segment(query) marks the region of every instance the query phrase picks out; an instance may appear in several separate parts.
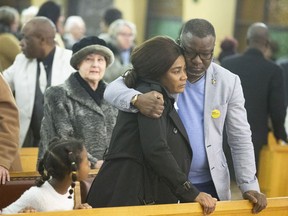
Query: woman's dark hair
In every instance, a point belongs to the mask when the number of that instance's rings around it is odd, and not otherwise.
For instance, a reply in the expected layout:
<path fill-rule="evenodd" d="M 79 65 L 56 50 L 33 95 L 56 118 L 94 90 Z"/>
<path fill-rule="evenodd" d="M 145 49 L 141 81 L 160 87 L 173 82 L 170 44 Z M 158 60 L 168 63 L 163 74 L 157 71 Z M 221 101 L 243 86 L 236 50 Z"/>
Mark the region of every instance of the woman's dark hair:
<path fill-rule="evenodd" d="M 38 171 L 40 174 L 40 179 L 36 179 L 36 185 L 39 187 L 46 181 L 52 177 L 58 180 L 62 180 L 68 175 L 72 172 L 72 183 L 71 185 L 72 189 L 69 190 L 70 195 L 69 198 L 72 198 L 73 189 L 75 186 L 75 182 L 77 178 L 76 172 L 82 160 L 81 155 L 82 150 L 83 151 L 84 147 L 82 142 L 73 138 L 65 140 L 61 140 L 55 137 L 49 144 L 49 146 L 43 157 L 39 162 Z"/>
<path fill-rule="evenodd" d="M 113 22 L 118 19 L 122 19 L 122 13 L 119 9 L 115 8 L 110 8 L 106 10 L 104 14 L 102 20 L 103 18 L 104 23 L 108 26 Z"/>
<path fill-rule="evenodd" d="M 58 20 L 61 15 L 61 6 L 56 3 L 52 1 L 48 1 L 44 3 L 43 3 L 40 7 L 38 12 L 36 16 L 43 16 L 48 18 L 56 25 Z"/>
<path fill-rule="evenodd" d="M 159 81 L 162 76 L 166 73 L 180 55 L 183 55 L 183 51 L 179 45 L 171 38 L 166 36 L 156 36 L 146 41 L 134 49 L 131 55 L 131 62 L 133 66 L 133 69 L 129 70 L 124 74 L 125 84 L 130 88 L 135 87 L 138 79 L 147 79 L 155 81 Z"/>

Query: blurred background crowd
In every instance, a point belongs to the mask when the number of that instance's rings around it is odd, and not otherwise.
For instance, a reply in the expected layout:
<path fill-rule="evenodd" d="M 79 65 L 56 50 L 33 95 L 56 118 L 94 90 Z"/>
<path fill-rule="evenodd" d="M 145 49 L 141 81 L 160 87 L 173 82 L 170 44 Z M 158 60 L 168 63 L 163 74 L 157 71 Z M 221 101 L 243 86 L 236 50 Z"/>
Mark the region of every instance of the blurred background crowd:
<path fill-rule="evenodd" d="M 245 36 L 249 25 L 255 22 L 263 22 L 268 25 L 273 43 L 271 43 L 271 58 L 278 59 L 288 55 L 288 45 L 286 42 L 288 38 L 288 16 L 287 12 L 288 6 L 288 2 L 284 0 L 219 0 L 215 1 L 207 0 L 104 0 L 54 0 L 60 7 L 60 12 L 61 16 L 58 21 L 57 28 L 62 38 L 66 40 L 67 49 L 76 40 L 84 35 L 98 35 L 103 32 L 108 31 L 107 24 L 103 23 L 103 18 L 106 10 L 113 7 L 119 9 L 122 14 L 122 18 L 134 24 L 137 30 L 135 37 L 135 42 L 139 44 L 154 35 L 165 34 L 170 36 L 176 38 L 183 22 L 192 18 L 204 18 L 208 20 L 215 26 L 217 38 L 214 55 L 217 57 L 221 51 L 221 42 L 228 37 L 234 37 L 237 41 L 236 52 L 243 52 L 246 46 L 246 41 Z M 1 0 L 0 6 L 10 6 L 14 8 L 19 12 L 18 29 L 32 16 L 36 15 L 41 5 L 47 1 L 44 0 Z M 112 13 L 110 20 L 111 22 L 114 16 L 119 16 Z M 72 39 L 71 34 L 76 35 Z M 15 24 L 15 30 L 17 30 L 17 25 Z M 76 33 L 73 29 L 77 29 Z"/>

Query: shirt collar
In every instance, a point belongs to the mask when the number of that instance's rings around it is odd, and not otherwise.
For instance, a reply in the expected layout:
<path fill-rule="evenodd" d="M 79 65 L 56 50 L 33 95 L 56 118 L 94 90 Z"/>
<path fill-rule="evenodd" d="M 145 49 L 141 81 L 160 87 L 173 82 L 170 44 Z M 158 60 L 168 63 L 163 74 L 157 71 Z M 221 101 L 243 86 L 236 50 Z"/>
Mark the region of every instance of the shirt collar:
<path fill-rule="evenodd" d="M 46 69 L 47 66 L 51 66 L 53 61 L 54 56 L 56 48 L 55 48 L 52 50 L 51 51 L 44 59 L 40 60 L 38 58 L 38 61 L 42 61 Z"/>

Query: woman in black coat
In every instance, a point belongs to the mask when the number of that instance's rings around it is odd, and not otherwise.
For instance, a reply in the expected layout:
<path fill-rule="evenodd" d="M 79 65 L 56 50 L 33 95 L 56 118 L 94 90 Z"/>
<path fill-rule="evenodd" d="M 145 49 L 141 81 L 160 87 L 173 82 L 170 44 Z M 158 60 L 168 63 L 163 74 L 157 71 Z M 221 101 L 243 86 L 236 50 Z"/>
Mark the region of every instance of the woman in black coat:
<path fill-rule="evenodd" d="M 153 90 L 163 94 L 164 104 L 164 112 L 160 118 L 154 119 L 145 116 L 140 113 L 129 113 L 120 111 L 118 117 L 116 125 L 113 132 L 109 149 L 105 157 L 105 161 L 91 187 L 86 201 L 93 207 L 129 206 L 134 205 L 175 203 L 179 202 L 193 202 L 200 192 L 188 181 L 188 174 L 191 163 L 192 153 L 185 129 L 174 107 L 174 99 L 172 94 L 180 93 L 184 91 L 185 85 L 187 78 L 185 68 L 185 61 L 180 47 L 171 38 L 158 36 L 147 41 L 135 49 L 132 53 L 131 58 L 133 68 L 125 74 L 125 82 L 128 87 L 135 88 L 139 91 L 145 93 Z"/>

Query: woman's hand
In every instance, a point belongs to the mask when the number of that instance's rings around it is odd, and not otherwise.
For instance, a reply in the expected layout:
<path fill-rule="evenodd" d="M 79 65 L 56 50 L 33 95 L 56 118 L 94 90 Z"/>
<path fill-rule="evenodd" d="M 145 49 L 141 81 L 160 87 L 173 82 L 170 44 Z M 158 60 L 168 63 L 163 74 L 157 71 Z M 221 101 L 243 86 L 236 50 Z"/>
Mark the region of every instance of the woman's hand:
<path fill-rule="evenodd" d="M 200 192 L 198 196 L 195 199 L 196 202 L 199 202 L 203 209 L 204 215 L 208 215 L 214 212 L 214 211 L 216 207 L 217 199 L 212 197 L 211 195 L 203 192 Z"/>
<path fill-rule="evenodd" d="M 29 206 L 27 207 L 26 207 L 19 211 L 18 213 L 36 213 L 37 212 L 36 209 L 32 208 L 34 207 Z"/>

